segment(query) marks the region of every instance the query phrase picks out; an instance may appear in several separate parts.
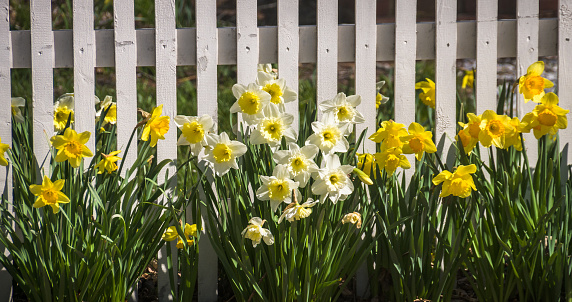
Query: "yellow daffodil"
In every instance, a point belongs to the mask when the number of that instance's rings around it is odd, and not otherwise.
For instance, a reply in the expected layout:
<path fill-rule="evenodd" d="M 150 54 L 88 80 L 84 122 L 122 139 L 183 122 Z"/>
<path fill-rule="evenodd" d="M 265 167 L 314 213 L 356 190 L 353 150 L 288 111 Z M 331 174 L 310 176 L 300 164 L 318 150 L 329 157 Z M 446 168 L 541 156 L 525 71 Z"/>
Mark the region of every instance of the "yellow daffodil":
<path fill-rule="evenodd" d="M 515 130 L 509 121 L 511 120 L 508 116 L 504 115 L 497 115 L 494 111 L 490 110 L 486 110 L 482 115 L 482 120 L 480 124 L 479 140 L 483 146 L 488 148 L 492 145 L 498 148 L 503 149 L 505 148 L 506 141 L 506 137 L 514 135 Z"/>
<path fill-rule="evenodd" d="M 473 88 L 474 84 L 474 70 L 468 70 L 464 72 L 466 73 L 465 74 L 462 80 L 462 88 L 465 89 L 468 85 L 468 87 Z"/>
<path fill-rule="evenodd" d="M 425 105 L 429 106 L 434 109 L 435 107 L 435 83 L 431 80 L 427 78 L 425 79 L 428 81 L 422 81 L 415 84 L 415 90 L 419 89 L 423 91 L 419 94 L 420 101 L 421 100 Z"/>
<path fill-rule="evenodd" d="M 21 107 L 24 107 L 26 103 L 25 99 L 21 97 L 12 97 L 11 100 L 11 111 L 15 121 L 20 122 L 25 122 L 25 119 L 21 111 Z"/>
<path fill-rule="evenodd" d="M 349 223 L 353 224 L 357 227 L 356 228 L 360 229 L 362 224 L 361 214 L 357 212 L 352 212 L 354 213 L 349 213 L 345 215 L 342 219 L 342 224 Z"/>
<path fill-rule="evenodd" d="M 242 231 L 241 235 L 245 238 L 252 240 L 253 247 L 255 247 L 261 242 L 262 238 L 267 245 L 272 245 L 274 242 L 274 237 L 268 229 L 262 228 L 263 224 L 267 221 L 257 217 L 250 218 L 249 225 Z"/>
<path fill-rule="evenodd" d="M 295 220 L 299 220 L 308 217 L 312 212 L 311 208 L 318 203 L 318 200 L 314 201 L 313 199 L 309 198 L 305 203 L 301 204 L 294 202 L 287 206 L 284 210 L 278 221 L 279 224 L 285 219 L 291 222 Z"/>
<path fill-rule="evenodd" d="M 558 130 L 567 128 L 567 119 L 566 115 L 569 111 L 562 108 L 557 105 L 559 101 L 558 96 L 553 93 L 548 93 L 542 97 L 541 104 L 536 106 L 532 112 L 528 113 L 523 117 L 522 122 L 527 123 L 527 125 L 524 132 L 528 132 L 532 129 L 535 136 L 538 139 L 544 135 L 549 134 L 552 136 L 556 135 Z"/>
<path fill-rule="evenodd" d="M 432 131 L 425 131 L 425 128 L 421 125 L 415 122 L 410 124 L 408 130 L 410 135 L 403 136 L 399 139 L 404 143 L 402 151 L 406 154 L 410 154 L 415 153 L 417 161 L 422 159 L 423 152 L 431 153 L 435 153 L 437 149 L 432 139 Z"/>
<path fill-rule="evenodd" d="M 438 174 L 433 180 L 433 184 L 437 185 L 443 183 L 442 191 L 439 197 L 445 197 L 451 195 L 451 194 L 458 197 L 465 198 L 471 196 L 471 190 L 476 190 L 475 184 L 471 174 L 474 174 L 476 171 L 476 166 L 473 164 L 466 166 L 461 165 L 457 168 L 454 173 L 445 170 Z"/>
<path fill-rule="evenodd" d="M 151 116 L 147 122 L 142 132 L 141 140 L 145 141 L 149 140 L 149 136 L 151 138 L 150 145 L 151 147 L 155 147 L 157 143 L 158 139 L 165 139 L 164 135 L 168 132 L 169 128 L 170 118 L 167 116 L 161 116 L 162 112 L 163 104 L 153 109 Z"/>
<path fill-rule="evenodd" d="M 54 126 L 57 131 L 62 131 L 65 127 L 69 118 L 70 124 L 74 122 L 74 93 L 66 93 L 58 98 L 54 106 Z"/>
<path fill-rule="evenodd" d="M 109 174 L 118 169 L 116 162 L 122 158 L 115 156 L 121 152 L 119 149 L 118 151 L 114 151 L 110 153 L 107 155 L 102 153 L 101 156 L 102 154 L 103 159 L 94 167 L 98 169 L 98 174 L 102 174 L 106 170 Z"/>
<path fill-rule="evenodd" d="M 385 148 L 390 148 L 397 147 L 401 148 L 403 146 L 403 142 L 401 141 L 401 137 L 407 136 L 408 134 L 404 124 L 396 123 L 391 120 L 387 121 L 383 121 L 381 124 L 381 128 L 377 130 L 377 132 L 370 136 L 369 139 L 377 143 L 382 143 Z"/>
<path fill-rule="evenodd" d="M 85 145 L 89 140 L 91 134 L 88 130 L 79 134 L 73 129 L 67 128 L 63 135 L 57 135 L 52 137 L 50 141 L 51 143 L 58 151 L 55 158 L 56 162 L 62 162 L 68 160 L 73 168 L 78 168 L 83 157 L 92 157 L 93 154 Z"/>
<path fill-rule="evenodd" d="M 371 177 L 373 172 L 373 177 L 376 178 L 376 171 L 375 158 L 372 154 L 366 153 L 362 154 L 358 153 L 355 154 L 358 156 L 358 160 L 357 167 L 359 169 L 363 172 L 369 177 Z"/>
<path fill-rule="evenodd" d="M 101 101 L 100 109 L 96 114 L 97 119 L 99 119 L 101 115 L 104 111 L 108 111 L 106 113 L 103 121 L 102 126 L 108 124 L 116 124 L 117 120 L 117 104 L 114 102 L 112 102 L 112 97 L 108 95 L 104 99 L 102 103 Z"/>
<path fill-rule="evenodd" d="M 522 140 L 520 134 L 520 133 L 525 132 L 526 126 L 527 128 L 527 123 L 521 122 L 517 117 L 513 117 L 510 121 L 510 123 L 514 128 L 515 130 L 512 135 L 508 135 L 505 139 L 505 147 L 507 150 L 510 146 L 514 146 L 515 150 L 522 151 Z"/>
<path fill-rule="evenodd" d="M 1 143 L 1 137 L 0 140 L 0 165 L 3 166 L 7 166 L 8 164 L 8 162 L 6 158 L 5 157 L 5 152 L 11 147 L 7 144 Z"/>
<path fill-rule="evenodd" d="M 375 159 L 381 169 L 385 169 L 387 173 L 391 176 L 395 172 L 398 167 L 405 169 L 409 169 L 411 166 L 409 162 L 406 157 L 402 153 L 402 149 L 398 147 L 394 147 L 392 148 L 382 148 L 382 151 L 374 154 Z"/>
<path fill-rule="evenodd" d="M 468 113 L 467 116 L 469 122 L 466 124 L 459 122 L 459 125 L 464 128 L 459 132 L 458 136 L 461 140 L 466 154 L 470 154 L 473 148 L 475 147 L 479 140 L 479 134 L 481 130 L 480 126 L 482 121 L 482 116 L 480 115 L 478 116 L 472 113 Z"/>
<path fill-rule="evenodd" d="M 179 249 L 184 249 L 184 244 L 183 239 L 179 235 L 177 231 L 176 226 L 170 226 L 165 232 L 162 236 L 163 241 L 172 241 L 178 239 L 176 246 Z M 186 222 L 184 229 L 184 235 L 188 246 L 194 245 L 194 240 L 190 237 L 197 237 L 197 228 L 196 224 L 191 225 Z"/>
<path fill-rule="evenodd" d="M 544 89 L 553 87 L 555 85 L 546 78 L 540 77 L 544 70 L 544 62 L 538 61 L 529 66 L 527 70 L 527 74 L 519 78 L 519 93 L 523 94 L 524 99 L 525 103 L 531 100 L 536 103 L 540 103 L 540 99 L 545 95 Z"/>
<path fill-rule="evenodd" d="M 42 185 L 36 185 L 34 184 L 30 186 L 30 190 L 37 198 L 33 206 L 35 208 L 39 208 L 47 205 L 51 206 L 54 214 L 58 213 L 60 209 L 59 203 L 69 203 L 70 201 L 68 197 L 61 191 L 64 185 L 65 180 L 58 180 L 52 183 L 52 181 L 45 175 L 43 179 Z"/>
<path fill-rule="evenodd" d="M 389 99 L 389 98 L 382 95 L 380 91 L 383 86 L 385 85 L 385 81 L 381 81 L 376 83 L 376 92 L 377 90 L 376 99 L 376 109 L 379 109 L 379 105 L 380 106 L 386 103 Z"/>
<path fill-rule="evenodd" d="M 373 182 L 369 176 L 361 170 L 357 168 L 353 168 L 353 173 L 357 175 L 358 177 L 364 184 L 369 185 L 373 185 Z"/>

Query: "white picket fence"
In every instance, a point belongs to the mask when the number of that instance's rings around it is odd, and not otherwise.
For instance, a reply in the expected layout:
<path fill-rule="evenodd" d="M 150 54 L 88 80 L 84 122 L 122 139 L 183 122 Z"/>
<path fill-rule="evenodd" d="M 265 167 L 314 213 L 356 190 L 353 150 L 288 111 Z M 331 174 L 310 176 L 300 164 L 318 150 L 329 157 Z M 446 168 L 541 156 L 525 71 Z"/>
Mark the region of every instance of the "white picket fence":
<path fill-rule="evenodd" d="M 360 109 L 368 121 L 358 127 L 358 132 L 366 128 L 375 129 L 375 103 L 376 61 L 395 61 L 395 120 L 408 125 L 415 120 L 415 60 L 436 60 L 436 142 L 455 136 L 456 80 L 456 58 L 475 58 L 477 63 L 477 113 L 496 108 L 497 57 L 515 57 L 517 61 L 517 75 L 525 74 L 527 67 L 541 56 L 558 56 L 558 91 L 561 107 L 572 109 L 572 0 L 559 0 L 557 19 L 539 19 L 539 2 L 534 0 L 517 0 L 517 20 L 498 20 L 498 0 L 477 0 L 477 21 L 457 22 L 457 0 L 436 0 L 436 21 L 429 23 L 416 23 L 416 0 L 396 0 L 396 22 L 389 24 L 376 24 L 376 0 L 355 0 L 355 25 L 338 25 L 338 0 L 317 0 L 317 26 L 299 26 L 299 0 L 277 0 L 278 26 L 257 28 L 257 0 L 237 0 L 237 27 L 217 28 L 216 0 L 196 0 L 196 28 L 175 28 L 175 0 L 157 0 L 155 6 L 156 29 L 135 29 L 134 14 L 134 0 L 114 0 L 114 30 L 93 30 L 94 0 L 73 0 L 73 30 L 52 30 L 51 0 L 31 0 L 31 31 L 10 31 L 9 14 L 9 0 L 0 0 L 0 100 L 9 107 L 11 90 L 10 73 L 12 68 L 32 68 L 34 131 L 34 147 L 38 155 L 46 155 L 49 147 L 43 131 L 52 132 L 53 106 L 53 68 L 74 67 L 76 129 L 80 131 L 94 131 L 95 109 L 93 105 L 95 67 L 115 67 L 118 114 L 118 146 L 125 146 L 137 119 L 136 66 L 156 66 L 157 98 L 164 107 L 164 115 L 176 116 L 176 66 L 196 65 L 198 114 L 209 114 L 217 121 L 217 65 L 237 65 L 239 83 L 247 84 L 255 79 L 258 63 L 278 63 L 279 76 L 285 79 L 290 87 L 298 89 L 298 63 L 317 63 L 317 102 L 332 98 L 337 92 L 337 62 L 355 62 L 356 93 L 363 97 Z M 217 260 L 207 240 L 202 240 L 199 266 L 198 293 L 200 301 L 217 301 Z M 170 131 L 158 146 L 158 160 L 176 158 L 176 131 Z M 161 302 L 171 300 L 163 249 L 160 255 L 159 293 Z M 0 110 L 0 136 L 3 142 L 11 142 L 11 126 L 10 109 Z M 0 301 L 8 301 L 10 296 L 9 276 L 2 270 L 0 277 Z M 572 129 L 560 131 L 561 145 L 571 157 Z M 6 168 L 0 171 L 0 188 L 10 194 L 11 178 Z M 367 289 L 367 281 L 362 273 L 358 278 L 360 293 Z M 287 110 L 297 116 L 298 102 L 287 103 Z M 129 166 L 134 162 L 135 153 L 130 153 L 122 160 Z M 447 155 L 450 140 L 446 139 L 439 151 Z M 536 145 L 532 143 L 526 145 L 534 160 Z M 529 103 L 520 108 L 521 112 L 529 112 L 534 106 Z M 374 142 L 366 141 L 366 150 L 375 151 Z M 95 150 L 92 139 L 89 148 Z"/>

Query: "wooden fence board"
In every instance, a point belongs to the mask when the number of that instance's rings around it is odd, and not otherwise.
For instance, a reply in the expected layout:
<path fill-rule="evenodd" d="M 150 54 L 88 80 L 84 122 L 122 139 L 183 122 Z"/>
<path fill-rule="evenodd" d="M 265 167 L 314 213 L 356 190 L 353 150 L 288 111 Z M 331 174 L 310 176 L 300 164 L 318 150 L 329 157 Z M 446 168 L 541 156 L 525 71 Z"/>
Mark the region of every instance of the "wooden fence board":
<path fill-rule="evenodd" d="M 337 93 L 338 37 L 337 31 L 338 25 L 338 0 L 317 0 L 317 75 L 316 79 L 317 83 L 317 103 L 319 104 L 334 97 Z M 320 120 L 322 112 L 318 111 L 317 119 Z M 351 40 L 343 40 L 348 42 Z"/>
<path fill-rule="evenodd" d="M 456 129 L 456 60 L 457 38 L 456 13 L 456 0 L 438 0 L 436 3 L 436 33 L 435 37 L 436 53 L 436 96 L 435 119 L 436 136 L 435 140 L 438 149 L 438 153 L 441 157 L 442 161 L 447 163 L 450 169 L 453 167 L 455 157 L 454 152 L 449 153 L 451 144 L 454 140 Z"/>
<path fill-rule="evenodd" d="M 236 54 L 237 76 L 237 84 L 247 85 L 256 81 L 257 71 L 257 67 L 259 59 L 259 39 L 257 23 L 257 0 L 237 0 L 236 3 Z M 239 125 L 243 122 L 242 116 L 239 113 L 238 118 Z M 268 43 L 268 41 L 264 41 L 263 49 Z M 246 123 L 242 126 L 246 128 Z M 239 126 L 236 130 L 238 133 Z"/>
<path fill-rule="evenodd" d="M 299 51 L 300 47 L 299 28 L 299 0 L 278 0 L 278 22 L 277 26 L 278 44 L 278 69 L 279 77 L 286 80 L 286 85 L 297 93 L 299 90 L 299 84 L 298 80 L 299 76 Z M 297 132 L 299 128 L 299 98 L 294 101 L 286 104 L 286 111 L 294 116 L 292 126 Z"/>
<path fill-rule="evenodd" d="M 568 84 L 572 82 L 572 51 L 570 51 L 572 48 L 572 0 L 560 0 L 559 4 L 558 51 L 558 78 L 557 87 L 559 99 L 559 106 L 568 110 L 572 109 L 572 87 Z M 560 131 L 560 147 L 565 153 L 563 157 L 562 174 L 561 180 L 567 179 L 567 172 L 565 168 L 572 158 L 572 128 L 570 125 L 568 128 Z"/>
<path fill-rule="evenodd" d="M 498 24 L 497 20 L 498 12 L 498 0 L 479 0 L 477 3 L 477 40 L 476 44 L 477 58 L 477 72 L 475 82 L 477 88 L 476 92 L 477 114 L 482 114 L 486 109 L 495 110 L 497 103 L 497 44 Z"/>

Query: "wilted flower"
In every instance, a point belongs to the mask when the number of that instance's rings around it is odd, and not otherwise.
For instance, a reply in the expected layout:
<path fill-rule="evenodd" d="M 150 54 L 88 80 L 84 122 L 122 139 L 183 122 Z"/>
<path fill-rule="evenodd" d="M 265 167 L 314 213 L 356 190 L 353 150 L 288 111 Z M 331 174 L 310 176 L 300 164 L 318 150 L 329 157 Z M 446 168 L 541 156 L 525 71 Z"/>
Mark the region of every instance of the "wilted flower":
<path fill-rule="evenodd" d="M 376 92 L 377 90 L 376 99 L 376 109 L 378 109 L 380 105 L 386 104 L 389 99 L 390 98 L 383 95 L 382 95 L 380 91 L 383 86 L 385 85 L 385 81 L 381 81 L 376 83 Z"/>
<path fill-rule="evenodd" d="M 558 96 L 553 93 L 548 93 L 540 100 L 541 104 L 537 105 L 532 112 L 528 113 L 523 117 L 522 122 L 527 123 L 526 130 L 523 132 L 528 132 L 532 129 L 535 136 L 538 139 L 546 134 L 555 135 L 559 129 L 567 129 L 567 119 L 566 115 L 569 111 L 562 108 L 557 105 L 559 101 Z"/>
<path fill-rule="evenodd" d="M 473 88 L 474 86 L 474 70 L 468 70 L 464 72 L 466 73 L 465 74 L 462 80 L 462 88 L 465 89 L 468 85 L 468 87 Z"/>
<path fill-rule="evenodd" d="M 340 123 L 345 123 L 356 124 L 365 122 L 363 115 L 357 111 L 356 107 L 361 103 L 361 96 L 357 95 L 346 96 L 344 92 L 339 92 L 333 99 L 322 102 L 319 106 L 320 110 L 326 115 L 333 115 L 336 121 Z"/>
<path fill-rule="evenodd" d="M 369 137 L 369 139 L 377 143 L 382 143 L 386 148 L 399 147 L 401 148 L 403 145 L 401 138 L 408 135 L 407 131 L 404 124 L 398 123 L 390 120 L 388 121 L 383 121 L 381 124 L 381 128 L 377 130 L 374 134 Z"/>
<path fill-rule="evenodd" d="M 277 165 L 273 172 L 273 176 L 260 176 L 263 185 L 257 190 L 256 195 L 259 200 L 270 200 L 272 210 L 275 211 L 282 202 L 287 203 L 291 203 L 293 189 L 298 194 L 298 182 L 292 181 L 286 165 Z"/>
<path fill-rule="evenodd" d="M 207 136 L 207 142 L 209 147 L 205 151 L 206 155 L 205 160 L 213 164 L 215 172 L 219 176 L 226 174 L 231 168 L 238 169 L 238 166 L 236 162 L 236 158 L 241 156 L 247 151 L 247 147 L 244 144 L 237 141 L 231 141 L 226 133 L 224 132 L 219 135 L 213 133 L 208 135 Z"/>
<path fill-rule="evenodd" d="M 54 106 L 54 126 L 57 131 L 60 131 L 64 129 L 67 123 L 68 119 L 70 119 L 70 125 L 74 120 L 74 93 L 66 93 L 58 98 Z"/>
<path fill-rule="evenodd" d="M 165 139 L 164 135 L 168 132 L 169 128 L 170 118 L 167 116 L 161 116 L 162 112 L 163 105 L 162 104 L 157 107 L 153 109 L 151 116 L 147 121 L 142 132 L 141 136 L 141 140 L 145 141 L 149 140 L 149 136 L 151 138 L 150 145 L 151 147 L 155 147 L 157 143 L 158 139 Z"/>
<path fill-rule="evenodd" d="M 252 83 L 247 86 L 236 84 L 232 87 L 232 91 L 237 100 L 230 109 L 230 113 L 242 112 L 244 121 L 250 125 L 254 124 L 256 119 L 261 117 L 263 109 L 270 103 L 271 96 L 267 91 L 262 90 L 260 86 L 254 83 Z"/>
<path fill-rule="evenodd" d="M 344 224 L 347 223 L 351 223 L 357 226 L 355 227 L 359 229 L 360 229 L 362 224 L 361 214 L 357 212 L 347 213 L 342 219 L 342 223 Z"/>
<path fill-rule="evenodd" d="M 25 106 L 26 102 L 25 98 L 19 97 L 12 97 L 11 100 L 11 111 L 15 121 L 20 122 L 25 122 L 25 120 L 24 116 L 23 116 L 20 108 Z"/>
<path fill-rule="evenodd" d="M 59 204 L 62 203 L 69 203 L 70 201 L 68 197 L 61 191 L 64 185 L 65 180 L 58 180 L 52 183 L 52 181 L 46 176 L 44 175 L 42 185 L 38 185 L 34 184 L 30 186 L 30 190 L 37 198 L 33 206 L 35 208 L 39 208 L 47 205 L 51 206 L 54 214 L 58 213 L 60 209 Z"/>
<path fill-rule="evenodd" d="M 102 174 L 105 170 L 109 173 L 113 173 L 112 172 L 118 169 L 116 162 L 121 159 L 120 157 L 116 156 L 118 154 L 122 151 L 118 150 L 112 152 L 107 155 L 102 153 L 102 160 L 94 167 L 98 169 L 98 174 Z"/>
<path fill-rule="evenodd" d="M 108 123 L 113 125 L 116 124 L 117 120 L 117 105 L 116 103 L 112 101 L 112 97 L 108 95 L 104 99 L 102 103 L 101 101 L 100 109 L 96 114 L 97 119 L 99 119 L 104 111 L 107 111 L 103 120 L 102 126 L 108 124 Z"/>
<path fill-rule="evenodd" d="M 262 219 L 258 217 L 254 217 L 250 219 L 249 224 L 242 232 L 241 234 L 244 238 L 251 239 L 253 247 L 255 247 L 261 242 L 262 238 L 267 245 L 272 245 L 274 242 L 274 238 L 269 229 L 262 228 L 263 224 L 267 221 Z"/>
<path fill-rule="evenodd" d="M 489 148 L 492 144 L 498 148 L 504 149 L 505 147 L 506 137 L 509 137 L 513 135 L 515 130 L 509 121 L 511 120 L 508 116 L 504 115 L 497 115 L 494 111 L 490 110 L 486 110 L 482 115 L 482 120 L 480 125 L 479 140 L 483 146 Z"/>
<path fill-rule="evenodd" d="M 263 110 L 264 116 L 254 120 L 255 126 L 250 135 L 250 143 L 255 145 L 260 144 L 266 144 L 275 149 L 280 146 L 283 136 L 287 143 L 295 141 L 297 137 L 296 131 L 291 126 L 294 119 L 293 115 L 286 113 L 280 111 L 277 106 L 268 106 Z"/>
<path fill-rule="evenodd" d="M 3 166 L 7 166 L 8 164 L 8 162 L 5 157 L 5 152 L 11 147 L 7 144 L 1 143 L 1 137 L 0 139 L 0 165 Z"/>
<path fill-rule="evenodd" d="M 291 102 L 296 100 L 297 96 L 296 92 L 286 85 L 285 80 L 280 78 L 276 79 L 275 74 L 271 74 L 266 72 L 260 72 L 259 70 L 256 81 L 256 84 L 260 86 L 262 90 L 270 94 L 270 103 L 276 105 L 281 111 L 285 110 L 284 104 Z"/>
<path fill-rule="evenodd" d="M 440 197 L 445 197 L 451 195 L 451 194 L 458 197 L 465 198 L 471 196 L 471 189 L 477 191 L 472 177 L 470 174 L 476 173 L 476 167 L 473 163 L 472 165 L 464 166 L 462 165 L 457 168 L 454 173 L 445 170 L 438 174 L 433 180 L 433 184 L 437 185 L 443 182 L 442 193 L 441 191 Z"/>
<path fill-rule="evenodd" d="M 354 187 L 348 175 L 352 172 L 354 167 L 347 165 L 341 165 L 338 155 L 333 154 L 328 154 L 323 157 L 321 167 L 315 177 L 314 175 L 315 181 L 312 187 L 312 193 L 316 195 L 320 195 L 320 202 L 322 203 L 329 198 L 335 205 L 338 200 L 345 200 L 345 198 L 353 192 Z"/>
<path fill-rule="evenodd" d="M 315 145 L 325 153 L 336 152 L 346 152 L 350 145 L 344 136 L 346 135 L 350 124 L 346 123 L 337 123 L 333 115 L 323 115 L 323 121 L 317 121 L 312 123 L 313 134 L 309 136 L 305 143 L 306 145 L 311 144 Z"/>
<path fill-rule="evenodd" d="M 176 226 L 170 226 L 165 232 L 162 236 L 163 241 L 172 241 L 178 239 L 176 247 L 183 250 L 184 246 L 183 238 L 179 235 L 177 231 Z M 183 231 L 184 231 L 185 238 L 188 246 L 194 245 L 194 240 L 190 237 L 197 237 L 197 228 L 196 224 L 191 225 L 186 223 Z"/>
<path fill-rule="evenodd" d="M 301 148 L 295 143 L 288 143 L 289 150 L 282 150 L 274 152 L 273 158 L 276 163 L 286 165 L 291 176 L 295 181 L 299 182 L 299 187 L 305 187 L 312 173 L 318 172 L 318 167 L 313 159 L 319 151 L 318 147 L 310 144 Z"/>
<path fill-rule="evenodd" d="M 428 81 L 422 81 L 415 84 L 415 89 L 421 89 L 422 91 L 419 95 L 420 100 L 426 105 L 431 107 L 431 108 L 435 109 L 435 87 L 436 89 L 435 83 L 431 80 L 427 78 L 425 79 Z"/>
<path fill-rule="evenodd" d="M 191 153 L 196 156 L 202 151 L 203 147 L 208 144 L 206 138 L 208 133 L 213 129 L 214 123 L 212 118 L 209 115 L 205 114 L 200 117 L 192 117 L 179 115 L 174 118 L 175 125 L 180 129 L 182 133 L 177 143 L 179 145 L 190 145 Z"/>
<path fill-rule="evenodd" d="M 381 152 L 374 154 L 375 159 L 381 169 L 385 169 L 387 173 L 391 176 L 395 172 L 398 167 L 405 169 L 409 169 L 411 166 L 409 162 L 406 157 L 402 153 L 402 149 L 398 147 L 388 148 L 382 148 Z"/>
<path fill-rule="evenodd" d="M 291 222 L 295 220 L 299 220 L 308 217 L 312 212 L 311 206 L 312 207 L 317 204 L 318 201 L 314 201 L 313 199 L 309 198 L 306 202 L 300 205 L 297 201 L 292 203 L 285 208 L 283 212 L 278 221 L 280 223 L 285 219 Z"/>
<path fill-rule="evenodd" d="M 523 94 L 524 99 L 526 103 L 531 100 L 539 104 L 541 99 L 545 94 L 544 89 L 553 87 L 554 85 L 552 82 L 545 78 L 542 78 L 541 75 L 544 70 L 544 62 L 538 61 L 529 66 L 527 70 L 527 74 L 519 78 L 519 93 Z"/>
<path fill-rule="evenodd" d="M 415 153 L 417 161 L 422 159 L 423 152 L 431 153 L 435 153 L 437 149 L 432 139 L 432 131 L 425 131 L 425 128 L 421 125 L 413 121 L 408 128 L 409 134 L 400 138 L 404 143 L 402 151 L 406 154 L 410 154 Z"/>
<path fill-rule="evenodd" d="M 93 154 L 85 145 L 89 140 L 91 133 L 87 131 L 77 134 L 75 130 L 67 128 L 63 135 L 59 135 L 53 136 L 50 140 L 51 143 L 58 151 L 55 158 L 56 162 L 62 162 L 68 160 L 73 168 L 78 168 L 83 157 L 92 157 Z"/>

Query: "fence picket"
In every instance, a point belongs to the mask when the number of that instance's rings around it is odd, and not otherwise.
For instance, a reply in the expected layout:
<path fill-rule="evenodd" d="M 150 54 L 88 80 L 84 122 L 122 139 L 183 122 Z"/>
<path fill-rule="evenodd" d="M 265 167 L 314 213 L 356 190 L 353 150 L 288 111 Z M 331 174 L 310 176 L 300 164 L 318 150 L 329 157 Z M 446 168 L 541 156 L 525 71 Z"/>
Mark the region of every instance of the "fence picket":
<path fill-rule="evenodd" d="M 95 151 L 95 107 L 94 98 L 95 74 L 94 70 L 95 60 L 95 41 L 93 4 L 93 0 L 85 0 L 83 1 L 73 1 L 73 9 L 74 13 L 73 18 L 73 49 L 74 71 L 74 117 L 75 128 L 77 132 L 89 131 L 92 135 L 86 145 L 90 150 Z"/>
<path fill-rule="evenodd" d="M 177 115 L 177 88 L 176 81 L 177 53 L 177 45 L 175 13 L 175 0 L 169 0 L 167 1 L 155 1 L 155 17 L 156 23 L 155 42 L 156 64 L 156 106 L 163 105 L 163 115 L 171 117 L 169 131 L 164 135 L 165 139 L 157 144 L 157 160 L 160 161 L 167 159 L 173 160 L 158 174 L 158 181 L 161 185 L 165 183 L 165 177 L 168 177 L 166 192 L 167 195 L 172 195 L 177 181 L 176 169 L 177 151 L 177 130 L 172 119 Z M 173 301 L 174 297 L 171 293 L 178 291 L 175 284 L 175 288 L 171 288 L 167 259 L 167 247 L 165 244 L 158 253 L 158 299 L 161 301 Z M 166 244 L 171 244 L 172 267 L 177 268 L 177 257 L 178 253 L 175 240 Z"/>
<path fill-rule="evenodd" d="M 435 41 L 436 49 L 436 96 L 435 119 L 436 136 L 435 141 L 437 145 L 438 152 L 442 159 L 447 162 L 449 168 L 453 167 L 455 157 L 454 152 L 449 152 L 451 143 L 453 143 L 456 133 L 456 66 L 457 32 L 456 20 L 457 4 L 455 0 L 438 0 L 436 3 L 436 37 Z"/>
<path fill-rule="evenodd" d="M 0 97 L 7 106 L 11 101 L 11 74 L 10 67 L 11 63 L 10 34 L 9 0 L 0 0 L 0 92 Z M 3 143 L 12 146 L 12 133 L 11 110 L 0 110 L 0 138 Z M 0 167 L 0 194 L 5 194 L 7 202 L 12 200 L 12 181 L 11 166 Z M 11 298 L 12 290 L 12 286 L 2 286 L 0 289 L 0 301 L 9 301 Z M 12 278 L 6 269 L 0 264 L 0 281 L 3 284 L 11 284 Z M 3 248 L 0 244 L 0 251 L 8 256 L 9 252 Z M 11 205 L 9 207 L 11 212 Z"/>
<path fill-rule="evenodd" d="M 278 69 L 279 77 L 286 80 L 286 85 L 298 93 L 299 84 L 298 80 L 299 64 L 299 0 L 278 0 L 278 24 L 277 28 L 278 32 Z M 299 126 L 299 98 L 294 101 L 286 104 L 286 111 L 294 116 L 292 125 L 298 132 Z"/>
<path fill-rule="evenodd" d="M 197 107 L 198 115 L 209 114 L 213 119 L 215 127 L 218 129 L 217 78 L 217 57 L 218 50 L 217 33 L 216 2 L 209 0 L 196 0 L 196 27 L 197 89 Z M 200 235 L 202 239 L 199 242 L 199 267 L 200 277 L 197 281 L 198 285 L 198 300 L 208 302 L 217 301 L 218 259 L 206 233 L 208 230 L 203 226 Z M 202 206 L 201 210 L 203 222 L 202 225 L 205 226 L 204 220 L 208 219 L 206 207 Z"/>
<path fill-rule="evenodd" d="M 560 0 L 558 14 L 559 18 L 558 37 L 558 82 L 557 84 L 560 103 L 559 106 L 568 110 L 572 107 L 572 87 L 567 83 L 572 83 L 572 53 L 570 50 L 572 46 L 572 0 Z M 567 173 L 566 166 L 572 158 L 572 126 L 559 131 L 560 147 L 564 152 L 562 161 L 561 180 L 567 179 Z"/>
<path fill-rule="evenodd" d="M 50 145 L 49 140 L 54 131 L 53 118 L 53 71 L 52 67 L 54 64 L 54 43 L 52 30 L 51 7 L 51 1 L 47 0 L 38 0 L 30 3 L 31 21 L 31 49 L 32 81 L 32 104 L 34 121 L 33 126 L 33 131 L 34 151 L 39 165 L 44 175 L 48 175 L 49 171 L 49 157 Z M 37 181 L 41 181 L 41 175 L 38 175 Z"/>
<path fill-rule="evenodd" d="M 337 93 L 338 51 L 338 0 L 317 0 L 317 80 L 317 104 L 333 98 Z M 321 112 L 318 111 L 317 119 L 321 120 Z"/>
<path fill-rule="evenodd" d="M 237 67 L 237 82 L 244 85 L 248 85 L 256 80 L 257 70 L 257 66 L 259 59 L 259 43 L 257 21 L 257 4 L 256 0 L 236 0 L 236 21 L 237 25 L 236 30 L 236 45 Z"/>
<path fill-rule="evenodd" d="M 517 77 L 521 76 L 527 73 L 527 69 L 530 65 L 538 60 L 539 50 L 538 51 L 539 41 L 539 21 L 538 17 L 539 11 L 539 5 L 538 1 L 532 0 L 518 0 L 516 5 L 517 15 L 517 30 L 516 34 L 517 48 L 516 63 Z M 535 165 L 538 158 L 537 154 L 538 150 L 538 141 L 531 132 L 523 135 L 524 140 L 523 146 L 526 150 L 530 164 Z M 531 101 L 525 104 L 522 95 L 518 94 L 516 100 L 516 106 L 519 118 L 521 118 L 528 112 L 534 109 L 535 103 Z"/>
<path fill-rule="evenodd" d="M 410 113 L 416 109 L 415 98 L 415 71 L 417 39 L 416 34 L 416 18 L 417 4 L 416 0 L 406 0 L 404 1 L 396 1 L 395 43 L 395 63 L 394 102 L 395 121 L 406 125 L 406 127 L 415 121 L 415 114 Z M 408 154 L 406 157 L 412 165 L 411 169 L 403 170 L 408 180 L 413 173 L 415 168 L 415 154 Z"/>
<path fill-rule="evenodd" d="M 477 57 L 477 73 L 475 83 L 477 88 L 476 93 L 476 102 L 477 114 L 482 114 L 486 109 L 495 110 L 497 103 L 497 39 L 498 29 L 497 31 L 498 0 L 479 0 L 477 3 L 477 41 L 476 45 Z"/>

